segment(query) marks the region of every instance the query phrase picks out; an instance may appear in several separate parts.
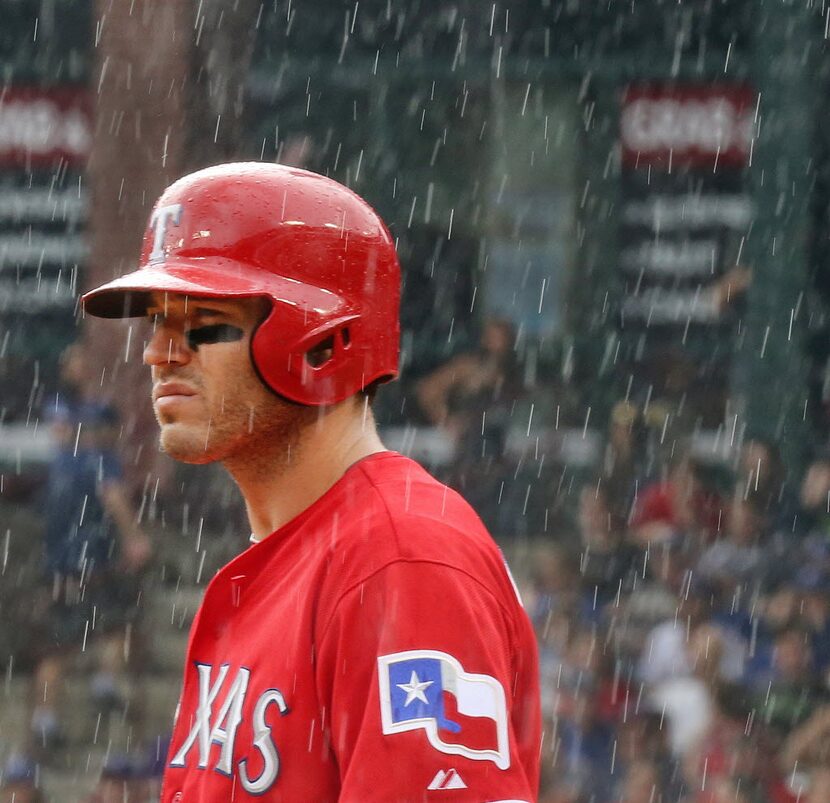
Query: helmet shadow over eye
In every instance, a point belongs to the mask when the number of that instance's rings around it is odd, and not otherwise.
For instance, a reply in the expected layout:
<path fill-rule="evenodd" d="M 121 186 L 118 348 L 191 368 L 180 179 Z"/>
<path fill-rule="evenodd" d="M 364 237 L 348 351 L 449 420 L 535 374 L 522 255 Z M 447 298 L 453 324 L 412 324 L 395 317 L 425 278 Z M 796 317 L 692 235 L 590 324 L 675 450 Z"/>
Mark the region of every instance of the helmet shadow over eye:
<path fill-rule="evenodd" d="M 188 329 L 186 333 L 186 338 L 188 346 L 191 350 L 197 350 L 200 346 L 221 343 L 234 342 L 242 340 L 245 333 L 241 328 L 230 324 L 221 323 L 219 324 L 211 324 Z"/>

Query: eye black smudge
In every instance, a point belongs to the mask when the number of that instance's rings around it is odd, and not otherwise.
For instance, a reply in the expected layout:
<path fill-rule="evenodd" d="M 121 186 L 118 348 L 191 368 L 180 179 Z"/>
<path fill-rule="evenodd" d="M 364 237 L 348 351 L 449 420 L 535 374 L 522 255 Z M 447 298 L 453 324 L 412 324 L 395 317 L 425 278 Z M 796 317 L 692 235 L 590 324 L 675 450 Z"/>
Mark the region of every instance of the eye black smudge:
<path fill-rule="evenodd" d="M 224 342 L 233 342 L 241 340 L 244 336 L 243 330 L 235 326 L 228 324 L 213 324 L 189 329 L 186 334 L 187 341 L 188 345 L 191 350 L 197 350 L 200 346 Z"/>

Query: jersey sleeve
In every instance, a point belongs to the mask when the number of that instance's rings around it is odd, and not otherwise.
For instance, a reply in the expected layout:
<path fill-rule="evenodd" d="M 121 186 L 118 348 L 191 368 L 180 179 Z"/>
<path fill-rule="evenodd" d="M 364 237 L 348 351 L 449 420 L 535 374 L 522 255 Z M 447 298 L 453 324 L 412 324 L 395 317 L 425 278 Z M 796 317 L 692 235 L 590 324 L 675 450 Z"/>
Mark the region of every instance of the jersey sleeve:
<path fill-rule="evenodd" d="M 531 802 L 537 798 L 539 721 L 536 646 L 516 599 L 502 600 L 465 572 L 437 563 L 398 560 L 342 594 L 321 633 L 317 661 L 318 688 L 330 717 L 326 730 L 342 776 L 340 803 L 370 803 L 374 801 Z"/>

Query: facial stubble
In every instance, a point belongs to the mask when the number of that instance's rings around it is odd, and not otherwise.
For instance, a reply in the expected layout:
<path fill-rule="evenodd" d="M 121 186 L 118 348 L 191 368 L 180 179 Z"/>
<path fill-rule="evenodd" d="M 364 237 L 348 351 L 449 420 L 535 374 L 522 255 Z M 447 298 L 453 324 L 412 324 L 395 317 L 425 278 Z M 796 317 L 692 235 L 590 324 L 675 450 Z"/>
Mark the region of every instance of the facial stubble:
<path fill-rule="evenodd" d="M 236 390 L 231 398 L 224 396 L 217 405 L 209 406 L 209 414 L 203 426 L 188 427 L 183 423 L 172 421 L 166 423 L 160 420 L 160 444 L 163 451 L 175 459 L 189 464 L 202 464 L 222 462 L 233 475 L 279 471 L 295 459 L 301 448 L 304 434 L 316 421 L 317 413 L 316 409 L 290 403 L 267 389 L 256 380 L 256 386 Z"/>

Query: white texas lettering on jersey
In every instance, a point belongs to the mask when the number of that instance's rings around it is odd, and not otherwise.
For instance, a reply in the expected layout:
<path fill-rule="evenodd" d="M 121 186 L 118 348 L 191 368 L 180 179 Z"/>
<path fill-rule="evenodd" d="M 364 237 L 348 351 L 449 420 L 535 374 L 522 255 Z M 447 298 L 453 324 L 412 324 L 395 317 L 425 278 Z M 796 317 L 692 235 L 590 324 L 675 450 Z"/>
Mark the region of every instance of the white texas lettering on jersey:
<path fill-rule="evenodd" d="M 154 263 L 163 262 L 165 259 L 165 254 L 163 246 L 168 223 L 170 222 L 174 225 L 179 225 L 182 211 L 182 205 L 177 203 L 160 207 L 153 211 L 150 221 L 150 227 L 154 229 L 154 233 L 153 248 L 149 256 L 149 262 Z"/>
<path fill-rule="evenodd" d="M 243 707 L 250 679 L 250 670 L 240 667 L 214 719 L 213 707 L 227 679 L 229 664 L 223 664 L 219 669 L 215 680 L 211 683 L 213 666 L 209 664 L 197 664 L 199 679 L 199 703 L 191 731 L 170 763 L 170 767 L 185 767 L 188 755 L 198 740 L 199 750 L 198 768 L 204 769 L 208 766 L 212 746 L 217 743 L 222 748 L 213 769 L 229 777 L 233 771 L 233 757 L 237 731 L 243 719 Z M 279 754 L 271 735 L 271 730 L 266 720 L 267 709 L 273 702 L 283 716 L 289 711 L 281 691 L 271 688 L 260 695 L 254 707 L 252 721 L 254 735 L 253 746 L 261 755 L 263 768 L 259 775 L 252 780 L 248 774 L 248 758 L 242 758 L 238 763 L 240 782 L 247 793 L 260 794 L 268 790 L 277 779 L 280 767 Z"/>
<path fill-rule="evenodd" d="M 254 745 L 262 755 L 264 762 L 264 768 L 258 777 L 252 780 L 248 777 L 247 766 L 247 759 L 243 759 L 239 763 L 240 780 L 243 787 L 249 794 L 260 794 L 268 790 L 278 775 L 279 769 L 279 754 L 273 741 L 270 737 L 270 729 L 265 720 L 265 714 L 268 706 L 272 703 L 276 703 L 281 715 L 285 715 L 288 709 L 282 694 L 278 689 L 269 689 L 260 696 L 256 704 L 253 717 L 254 727 Z"/>

